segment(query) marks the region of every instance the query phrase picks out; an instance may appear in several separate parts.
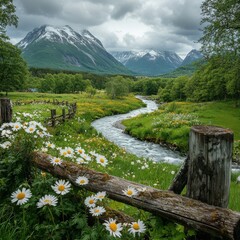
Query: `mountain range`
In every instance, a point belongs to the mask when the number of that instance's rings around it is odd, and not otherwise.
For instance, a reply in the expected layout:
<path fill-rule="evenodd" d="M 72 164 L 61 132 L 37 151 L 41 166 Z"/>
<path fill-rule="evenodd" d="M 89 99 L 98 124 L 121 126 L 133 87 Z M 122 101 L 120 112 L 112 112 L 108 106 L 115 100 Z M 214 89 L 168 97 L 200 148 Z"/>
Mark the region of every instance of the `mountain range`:
<path fill-rule="evenodd" d="M 183 61 L 176 53 L 169 51 L 161 51 L 153 50 L 137 51 L 107 52 L 100 40 L 91 34 L 88 30 L 84 30 L 80 33 L 73 30 L 70 26 L 58 27 L 43 25 L 42 27 L 36 28 L 27 34 L 25 38 L 16 45 L 22 50 L 22 55 L 30 67 L 45 68 L 79 71 L 83 71 L 96 73 L 109 74 L 141 75 L 150 76 L 155 76 L 171 72 L 181 66 L 186 65 L 202 57 L 200 52 L 196 50 L 192 50 Z"/>
<path fill-rule="evenodd" d="M 17 45 L 22 51 L 22 55 L 30 67 L 47 68 L 60 69 L 78 71 L 83 71 L 99 73 L 120 74 L 131 74 L 131 72 L 106 51 L 101 42 L 96 38 L 87 30 L 83 30 L 81 34 L 76 32 L 70 26 L 58 27 L 44 25 L 28 33 L 24 39 L 20 41 Z"/>

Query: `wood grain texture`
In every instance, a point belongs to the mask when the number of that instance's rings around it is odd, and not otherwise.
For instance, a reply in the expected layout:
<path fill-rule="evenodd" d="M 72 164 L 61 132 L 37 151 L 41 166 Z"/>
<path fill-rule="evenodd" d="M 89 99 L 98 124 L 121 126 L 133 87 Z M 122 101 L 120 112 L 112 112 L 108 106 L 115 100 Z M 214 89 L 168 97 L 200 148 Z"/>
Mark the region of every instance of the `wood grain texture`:
<path fill-rule="evenodd" d="M 160 190 L 113 176 L 103 173 L 97 172 L 70 162 L 63 161 L 62 165 L 54 166 L 50 163 L 51 156 L 44 153 L 35 152 L 33 156 L 33 164 L 38 168 L 60 178 L 67 179 L 74 185 L 78 186 L 75 181 L 78 176 L 86 176 L 89 180 L 89 184 L 83 186 L 84 188 L 93 192 L 106 191 L 109 198 L 122 202 L 153 213 L 153 214 L 161 216 L 197 230 L 211 234 L 220 237 L 225 240 L 229 239 L 233 240 L 240 239 L 240 213 L 206 204 L 199 201 L 175 194 L 173 192 Z M 137 188 L 146 188 L 146 190 L 131 198 L 124 195 L 122 191 L 129 186 Z"/>

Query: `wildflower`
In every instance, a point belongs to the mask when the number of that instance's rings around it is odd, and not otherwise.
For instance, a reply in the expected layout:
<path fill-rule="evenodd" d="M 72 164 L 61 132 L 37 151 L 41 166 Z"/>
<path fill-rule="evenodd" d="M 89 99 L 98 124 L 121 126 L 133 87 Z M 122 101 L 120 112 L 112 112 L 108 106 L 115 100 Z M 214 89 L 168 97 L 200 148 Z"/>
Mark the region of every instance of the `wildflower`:
<path fill-rule="evenodd" d="M 81 155 L 85 153 L 85 150 L 79 147 L 78 147 L 74 150 L 78 153 L 81 154 Z"/>
<path fill-rule="evenodd" d="M 93 195 L 88 197 L 87 197 L 84 202 L 86 206 L 90 208 L 94 208 L 96 205 L 96 200 L 94 196 Z"/>
<path fill-rule="evenodd" d="M 17 122 L 15 123 L 13 123 L 12 128 L 13 131 L 17 131 L 21 129 L 22 126 L 21 123 Z"/>
<path fill-rule="evenodd" d="M 97 163 L 98 163 L 105 167 L 107 165 L 108 161 L 104 156 L 100 155 L 98 155 L 96 159 Z"/>
<path fill-rule="evenodd" d="M 48 142 L 46 143 L 46 147 L 54 149 L 55 148 L 55 144 Z"/>
<path fill-rule="evenodd" d="M 30 125 L 29 127 L 24 130 L 28 133 L 34 133 L 36 129 L 37 128 L 33 125 Z"/>
<path fill-rule="evenodd" d="M 89 161 L 91 161 L 91 157 L 90 156 L 86 154 L 82 154 L 81 156 L 84 160 Z"/>
<path fill-rule="evenodd" d="M 128 186 L 128 188 L 124 190 L 123 191 L 124 195 L 129 196 L 127 197 L 132 197 L 138 194 L 138 192 L 135 188 Z"/>
<path fill-rule="evenodd" d="M 143 221 L 139 220 L 136 222 L 132 222 L 129 229 L 127 230 L 134 235 L 135 238 L 135 234 L 138 233 L 139 236 L 141 232 L 142 233 L 145 232 L 146 228 L 145 223 L 144 225 Z"/>
<path fill-rule="evenodd" d="M 17 202 L 17 205 L 21 205 L 24 204 L 31 198 L 32 194 L 30 190 L 25 188 L 22 188 L 22 190 L 18 189 L 17 191 L 13 192 L 11 196 L 12 200 L 11 201 L 12 203 Z"/>
<path fill-rule="evenodd" d="M 103 214 L 105 212 L 106 212 L 105 208 L 104 208 L 100 206 L 93 208 L 90 209 L 90 214 L 91 212 L 92 216 L 99 216 Z"/>
<path fill-rule="evenodd" d="M 100 192 L 98 192 L 95 196 L 96 200 L 102 201 L 106 195 L 106 192 L 104 191 Z"/>
<path fill-rule="evenodd" d="M 5 149 L 9 148 L 12 144 L 11 142 L 7 141 L 1 144 L 0 145 L 1 148 Z"/>
<path fill-rule="evenodd" d="M 76 183 L 80 185 L 85 185 L 89 183 L 89 182 L 88 178 L 87 178 L 83 176 L 79 176 L 76 180 Z"/>
<path fill-rule="evenodd" d="M 67 194 L 70 190 L 71 185 L 69 181 L 61 180 L 58 181 L 57 180 L 54 186 L 52 186 L 52 189 L 58 194 L 63 195 Z"/>
<path fill-rule="evenodd" d="M 61 165 L 62 161 L 60 158 L 56 157 L 53 158 L 49 161 L 54 165 Z"/>
<path fill-rule="evenodd" d="M 175 173 L 175 171 L 171 171 L 171 174 L 174 175 Z"/>
<path fill-rule="evenodd" d="M 78 164 L 86 164 L 86 163 L 83 158 L 77 158 L 76 160 Z"/>
<path fill-rule="evenodd" d="M 56 206 L 58 201 L 58 200 L 55 196 L 51 195 L 46 195 L 41 198 L 39 200 L 37 204 L 37 208 L 40 208 L 46 205 L 51 206 Z"/>
<path fill-rule="evenodd" d="M 123 228 L 121 223 L 116 224 L 118 223 L 115 222 L 117 221 L 111 218 L 110 217 L 108 221 L 104 221 L 106 222 L 102 224 L 105 225 L 106 229 L 107 230 L 109 231 L 111 236 L 117 237 L 121 237 L 121 232 L 120 232 Z"/>

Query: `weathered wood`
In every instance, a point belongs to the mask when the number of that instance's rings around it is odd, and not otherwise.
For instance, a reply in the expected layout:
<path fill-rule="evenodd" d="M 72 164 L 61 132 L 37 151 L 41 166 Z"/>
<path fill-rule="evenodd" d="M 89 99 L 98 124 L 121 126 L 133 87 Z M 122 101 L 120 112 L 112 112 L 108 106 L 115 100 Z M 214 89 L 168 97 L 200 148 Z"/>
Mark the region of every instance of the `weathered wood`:
<path fill-rule="evenodd" d="M 11 122 L 12 120 L 12 107 L 10 99 L 6 98 L 1 98 L 0 101 L 0 124 L 5 123 Z"/>
<path fill-rule="evenodd" d="M 232 160 L 233 138 L 233 133 L 229 130 L 213 126 L 195 126 L 191 128 L 189 140 L 189 163 L 188 172 L 187 195 L 188 197 L 202 201 L 215 206 L 224 207 L 228 206 L 231 177 L 231 164 Z"/>
<path fill-rule="evenodd" d="M 37 167 L 54 175 L 60 178 L 68 179 L 74 185 L 79 186 L 75 183 L 76 177 L 83 175 L 89 179 L 89 183 L 83 187 L 93 192 L 106 191 L 109 198 L 137 207 L 177 222 L 184 225 L 195 229 L 201 231 L 218 236 L 225 240 L 229 239 L 233 240 L 240 239 L 240 213 L 206 204 L 196 200 L 181 196 L 169 191 L 165 191 L 156 189 L 113 176 L 107 174 L 94 171 L 73 163 L 64 161 L 61 165 L 53 166 L 50 162 L 51 156 L 44 153 L 39 153 L 35 152 L 33 158 L 33 164 Z M 130 198 L 124 195 L 122 191 L 129 186 L 143 189 L 145 190 L 141 192 L 136 196 Z"/>
<path fill-rule="evenodd" d="M 176 175 L 168 189 L 170 191 L 172 191 L 177 194 L 180 194 L 183 190 L 187 183 L 188 175 L 188 164 L 189 158 L 188 156 L 182 165 L 179 171 Z"/>
<path fill-rule="evenodd" d="M 64 107 L 62 110 L 62 119 L 64 123 L 66 119 L 66 113 Z"/>
<path fill-rule="evenodd" d="M 55 116 L 56 118 L 56 109 L 51 109 L 51 123 L 52 127 L 55 127 L 56 123 Z"/>

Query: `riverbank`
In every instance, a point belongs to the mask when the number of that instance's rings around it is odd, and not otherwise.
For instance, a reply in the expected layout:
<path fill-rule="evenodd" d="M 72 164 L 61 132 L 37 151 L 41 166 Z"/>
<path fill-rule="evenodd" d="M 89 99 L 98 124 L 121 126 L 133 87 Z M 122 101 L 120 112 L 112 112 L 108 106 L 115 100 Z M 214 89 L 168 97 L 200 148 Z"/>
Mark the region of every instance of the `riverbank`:
<path fill-rule="evenodd" d="M 178 102 L 174 102 L 161 105 L 157 111 L 153 113 L 140 116 L 130 119 L 125 120 L 121 123 L 125 126 L 125 131 L 129 134 L 139 139 L 162 143 L 175 147 L 185 154 L 188 150 L 188 139 L 190 127 L 193 125 L 203 124 L 220 126 L 226 128 L 233 129 L 235 141 L 234 154 L 235 160 L 239 160 L 240 154 L 240 128 L 239 130 L 240 122 L 240 108 L 235 108 L 233 102 L 216 102 L 200 103 Z"/>

